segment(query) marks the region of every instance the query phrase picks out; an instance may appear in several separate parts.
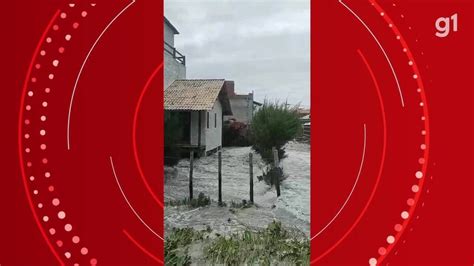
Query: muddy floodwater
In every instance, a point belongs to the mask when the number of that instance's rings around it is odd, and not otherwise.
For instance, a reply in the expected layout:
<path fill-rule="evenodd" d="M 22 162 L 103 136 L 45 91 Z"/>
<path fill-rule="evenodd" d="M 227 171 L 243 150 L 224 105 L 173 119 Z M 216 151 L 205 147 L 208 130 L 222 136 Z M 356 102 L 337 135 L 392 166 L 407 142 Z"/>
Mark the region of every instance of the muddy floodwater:
<path fill-rule="evenodd" d="M 287 157 L 281 161 L 284 173 L 288 176 L 281 184 L 281 196 L 277 199 L 275 189 L 270 187 L 263 181 L 259 181 L 257 178 L 265 167 L 259 155 L 254 153 L 254 198 L 255 206 L 248 208 L 231 208 L 231 202 L 240 203 L 244 200 L 249 200 L 249 152 L 253 151 L 248 147 L 236 147 L 224 148 L 222 152 L 222 198 L 228 207 L 217 207 L 218 191 L 218 167 L 217 154 L 195 159 L 193 179 L 194 190 L 194 198 L 202 191 L 206 196 L 210 196 L 213 202 L 210 206 L 195 208 L 184 206 L 166 206 L 165 213 L 165 228 L 167 232 L 172 228 L 191 227 L 197 229 L 205 229 L 209 227 L 214 231 L 224 234 L 239 232 L 245 229 L 257 230 L 264 228 L 274 220 L 280 221 L 284 226 L 297 232 L 304 236 L 309 236 L 310 222 L 310 145 L 291 141 L 286 147 Z M 180 200 L 189 197 L 189 159 L 182 159 L 174 169 L 165 168 L 165 201 Z"/>

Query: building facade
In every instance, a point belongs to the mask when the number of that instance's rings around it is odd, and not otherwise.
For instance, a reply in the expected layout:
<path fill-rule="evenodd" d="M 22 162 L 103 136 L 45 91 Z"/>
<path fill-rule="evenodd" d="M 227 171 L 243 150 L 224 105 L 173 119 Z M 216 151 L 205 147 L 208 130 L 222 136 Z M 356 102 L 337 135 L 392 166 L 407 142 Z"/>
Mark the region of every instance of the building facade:
<path fill-rule="evenodd" d="M 173 26 L 169 20 L 165 16 L 164 21 L 164 83 L 165 90 L 174 80 L 186 78 L 186 60 L 185 56 L 180 53 L 174 46 L 175 42 L 175 35 L 179 34 L 178 30 Z"/>
<path fill-rule="evenodd" d="M 179 146 L 183 149 L 196 151 L 201 154 L 208 154 L 222 147 L 222 137 L 223 119 L 224 115 L 232 115 L 231 107 L 227 93 L 226 86 L 226 81 L 222 79 L 198 79 L 194 80 L 176 80 L 164 90 L 164 106 L 165 112 L 172 112 L 179 115 L 183 131 Z"/>
<path fill-rule="evenodd" d="M 225 121 L 233 119 L 237 122 L 243 123 L 247 125 L 251 124 L 252 119 L 254 110 L 253 103 L 253 95 L 254 94 L 250 93 L 246 95 L 237 95 L 229 97 L 232 110 L 233 110 L 233 116 L 227 116 L 223 119 L 227 120 Z"/>
<path fill-rule="evenodd" d="M 224 121 L 234 122 L 238 122 L 242 123 L 246 125 L 250 125 L 252 120 L 256 104 L 259 105 L 254 101 L 254 97 L 253 93 L 243 94 L 235 94 L 235 86 L 233 81 L 228 81 L 227 87 L 227 92 L 231 106 L 232 111 L 232 115 L 224 117 Z"/>

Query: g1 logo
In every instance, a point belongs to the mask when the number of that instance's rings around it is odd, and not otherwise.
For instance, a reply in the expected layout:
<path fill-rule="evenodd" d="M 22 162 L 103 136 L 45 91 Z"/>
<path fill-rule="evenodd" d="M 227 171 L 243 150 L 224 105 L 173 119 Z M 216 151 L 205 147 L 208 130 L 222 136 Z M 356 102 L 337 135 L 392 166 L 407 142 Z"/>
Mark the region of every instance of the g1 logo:
<path fill-rule="evenodd" d="M 450 34 L 451 28 L 451 20 L 452 22 L 452 28 L 453 32 L 457 32 L 458 30 L 458 15 L 457 13 L 449 17 L 441 17 L 436 20 L 435 26 L 437 31 L 435 35 L 440 38 L 444 38 L 448 36 Z"/>

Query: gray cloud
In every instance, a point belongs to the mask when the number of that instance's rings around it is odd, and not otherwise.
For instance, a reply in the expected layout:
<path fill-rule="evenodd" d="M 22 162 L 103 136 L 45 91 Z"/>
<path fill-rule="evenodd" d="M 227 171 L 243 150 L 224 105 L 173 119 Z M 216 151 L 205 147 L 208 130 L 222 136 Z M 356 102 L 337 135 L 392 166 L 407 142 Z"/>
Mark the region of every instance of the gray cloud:
<path fill-rule="evenodd" d="M 304 106 L 310 106 L 310 15 L 309 0 L 169 0 L 165 0 L 165 15 L 177 28 L 181 33 L 175 37 L 175 47 L 186 56 L 188 78 L 223 78 L 235 81 L 237 92 L 244 93 L 254 91 L 257 99 L 261 101 L 265 98 L 285 100 L 293 104 L 300 103 Z"/>

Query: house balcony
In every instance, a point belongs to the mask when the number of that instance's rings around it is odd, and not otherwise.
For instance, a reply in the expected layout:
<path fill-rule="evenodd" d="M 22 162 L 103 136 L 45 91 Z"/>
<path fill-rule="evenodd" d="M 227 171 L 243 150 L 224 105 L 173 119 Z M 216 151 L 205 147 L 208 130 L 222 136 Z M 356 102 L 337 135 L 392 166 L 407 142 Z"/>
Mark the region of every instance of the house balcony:
<path fill-rule="evenodd" d="M 165 52 L 166 52 L 172 56 L 176 61 L 184 66 L 185 66 L 185 56 L 179 52 L 176 48 L 169 44 L 165 42 L 164 43 L 164 48 Z"/>

